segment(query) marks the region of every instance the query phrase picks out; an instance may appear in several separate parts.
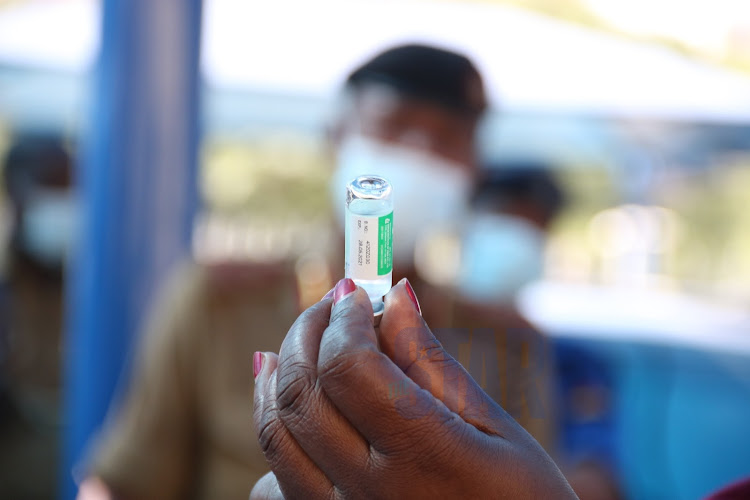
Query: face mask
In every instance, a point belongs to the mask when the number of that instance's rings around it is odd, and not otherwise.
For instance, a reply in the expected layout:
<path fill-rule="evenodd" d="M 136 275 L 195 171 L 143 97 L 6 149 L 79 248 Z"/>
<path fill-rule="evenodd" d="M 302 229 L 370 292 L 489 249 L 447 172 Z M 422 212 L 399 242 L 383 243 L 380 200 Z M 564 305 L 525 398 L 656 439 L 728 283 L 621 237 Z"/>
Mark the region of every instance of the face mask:
<path fill-rule="evenodd" d="M 543 268 L 544 235 L 538 228 L 520 218 L 495 214 L 477 214 L 468 225 L 463 240 L 460 269 L 457 286 L 460 294 L 469 299 L 480 302 L 506 302 L 512 300 L 517 291 L 526 284 L 541 277 Z"/>
<path fill-rule="evenodd" d="M 339 150 L 337 158 L 337 168 L 330 183 L 330 194 L 339 222 L 343 228 L 345 185 L 359 175 L 370 174 L 380 175 L 389 181 L 393 187 L 394 209 L 394 239 L 393 256 L 397 265 L 409 265 L 413 263 L 415 246 L 421 236 L 442 226 L 453 224 L 464 216 L 471 187 L 471 178 L 464 167 L 433 155 L 401 146 L 388 144 L 356 135 L 344 141 Z"/>
<path fill-rule="evenodd" d="M 22 245 L 29 255 L 41 263 L 50 266 L 58 266 L 62 264 L 70 249 L 74 236 L 77 220 L 77 209 L 74 199 L 69 192 L 53 190 L 39 190 L 30 200 L 24 211 L 21 230 Z"/>

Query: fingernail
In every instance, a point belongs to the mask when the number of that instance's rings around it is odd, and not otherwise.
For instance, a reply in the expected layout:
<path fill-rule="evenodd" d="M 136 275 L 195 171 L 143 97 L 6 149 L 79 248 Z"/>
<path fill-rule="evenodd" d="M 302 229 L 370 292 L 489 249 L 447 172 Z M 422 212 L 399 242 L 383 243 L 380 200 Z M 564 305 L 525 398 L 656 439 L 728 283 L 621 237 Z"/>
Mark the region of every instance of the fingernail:
<path fill-rule="evenodd" d="M 264 357 L 262 352 L 255 352 L 253 356 L 253 362 L 254 378 L 256 378 L 262 369 L 263 365 Z"/>
<path fill-rule="evenodd" d="M 334 287 L 325 294 L 325 295 L 321 300 L 332 298 L 334 293 L 335 287 Z"/>
<path fill-rule="evenodd" d="M 421 315 L 421 309 L 418 300 L 412 287 L 408 279 L 404 278 L 405 286 L 407 293 L 409 297 L 413 303 L 418 313 Z"/>
<path fill-rule="evenodd" d="M 334 289 L 334 304 L 338 303 L 343 298 L 356 290 L 356 286 L 354 282 L 349 278 L 345 278 L 338 282 Z"/>

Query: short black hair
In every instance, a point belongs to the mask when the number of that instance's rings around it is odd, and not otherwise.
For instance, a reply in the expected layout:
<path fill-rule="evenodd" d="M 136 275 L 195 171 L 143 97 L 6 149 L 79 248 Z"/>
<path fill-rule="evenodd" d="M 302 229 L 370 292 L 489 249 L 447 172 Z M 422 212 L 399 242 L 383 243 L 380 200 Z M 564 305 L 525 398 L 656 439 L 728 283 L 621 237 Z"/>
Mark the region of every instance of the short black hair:
<path fill-rule="evenodd" d="M 356 90 L 372 83 L 384 84 L 407 96 L 437 104 L 454 111 L 473 116 L 479 116 L 488 107 L 481 75 L 473 63 L 465 56 L 451 51 L 429 46 L 416 44 L 409 44 L 394 47 L 382 52 L 355 69 L 346 79 L 346 88 Z"/>
<path fill-rule="evenodd" d="M 473 200 L 474 205 L 489 205 L 496 208 L 500 208 L 504 205 L 520 201 L 530 202 L 542 208 L 545 216 L 549 220 L 555 217 L 566 205 L 566 197 L 557 180 L 551 171 L 554 167 L 542 163 L 530 162 L 518 162 L 513 164 L 495 165 L 484 169 L 474 193 Z"/>
<path fill-rule="evenodd" d="M 66 149 L 62 138 L 54 134 L 40 133 L 28 133 L 15 138 L 5 157 L 2 170 L 5 189 L 12 202 L 16 204 L 23 203 L 25 198 L 34 186 L 44 185 L 65 186 L 69 185 L 71 181 L 72 160 L 70 155 Z"/>

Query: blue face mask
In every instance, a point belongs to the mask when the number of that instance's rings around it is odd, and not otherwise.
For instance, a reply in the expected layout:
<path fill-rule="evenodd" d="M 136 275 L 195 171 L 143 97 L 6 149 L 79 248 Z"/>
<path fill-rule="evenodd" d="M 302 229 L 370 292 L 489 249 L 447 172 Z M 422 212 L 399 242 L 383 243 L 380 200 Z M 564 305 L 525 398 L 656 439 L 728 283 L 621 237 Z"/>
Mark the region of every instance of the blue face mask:
<path fill-rule="evenodd" d="M 21 230 L 22 244 L 28 254 L 41 263 L 50 266 L 58 266 L 62 264 L 70 250 L 73 242 L 78 220 L 78 213 L 76 204 L 72 194 L 66 191 L 50 190 L 39 190 L 30 200 L 24 211 Z"/>
<path fill-rule="evenodd" d="M 460 271 L 457 278 L 457 289 L 463 297 L 478 302 L 507 302 L 512 300 L 514 296 L 524 285 L 541 277 L 543 269 L 544 235 L 539 229 L 521 218 L 495 214 L 476 214 L 467 225 L 462 245 Z"/>

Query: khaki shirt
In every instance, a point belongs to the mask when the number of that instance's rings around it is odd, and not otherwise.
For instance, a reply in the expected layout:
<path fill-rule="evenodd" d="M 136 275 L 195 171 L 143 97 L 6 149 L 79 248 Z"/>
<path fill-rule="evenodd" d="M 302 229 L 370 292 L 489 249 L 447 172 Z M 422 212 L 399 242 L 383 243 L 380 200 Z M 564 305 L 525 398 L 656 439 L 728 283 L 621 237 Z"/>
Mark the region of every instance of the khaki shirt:
<path fill-rule="evenodd" d="M 268 469 L 255 435 L 253 423 L 253 377 L 252 358 L 255 351 L 278 351 L 283 338 L 298 314 L 294 278 L 289 269 L 232 265 L 209 267 L 190 265 L 182 268 L 168 286 L 145 333 L 133 371 L 133 378 L 122 408 L 107 428 L 95 456 L 91 473 L 102 478 L 115 494 L 130 499 L 247 499 L 254 484 Z"/>
<path fill-rule="evenodd" d="M 299 313 L 295 280 L 291 267 L 232 265 L 208 267 L 189 265 L 181 269 L 168 287 L 145 334 L 128 395 L 121 410 L 108 426 L 94 459 L 91 473 L 100 477 L 117 494 L 126 499 L 246 499 L 255 483 L 268 469 L 254 434 L 252 356 L 255 351 L 278 351 L 285 335 Z M 503 371 L 500 379 L 491 375 L 474 374 L 490 395 L 506 407 L 519 408 L 527 403 L 513 400 L 527 393 L 522 389 L 531 383 L 538 384 L 545 400 L 545 380 L 530 381 L 530 375 L 539 378 L 538 371 L 519 369 L 522 353 L 505 351 L 506 329 L 521 328 L 539 336 L 521 317 L 512 312 L 494 312 L 488 315 L 460 305 L 448 296 L 412 280 L 419 296 L 425 318 L 441 341 L 459 349 L 454 353 L 465 365 L 476 364 L 469 359 L 493 348 Z M 538 419 L 521 410 L 516 417 L 544 445 L 548 438 L 549 418 Z M 498 329 L 494 335 L 471 334 L 472 328 L 489 325 Z M 459 324 L 467 329 L 437 330 Z"/>

